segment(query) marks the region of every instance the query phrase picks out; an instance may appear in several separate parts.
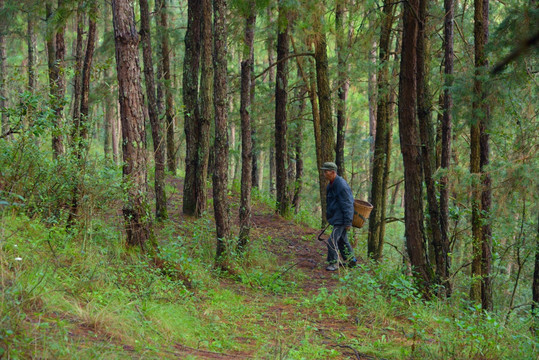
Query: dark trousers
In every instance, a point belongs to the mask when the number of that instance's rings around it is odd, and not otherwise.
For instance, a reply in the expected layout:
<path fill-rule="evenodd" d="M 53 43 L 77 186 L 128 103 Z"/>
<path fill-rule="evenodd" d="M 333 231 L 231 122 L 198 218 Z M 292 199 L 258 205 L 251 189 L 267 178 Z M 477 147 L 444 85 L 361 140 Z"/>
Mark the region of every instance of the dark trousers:
<path fill-rule="evenodd" d="M 327 244 L 328 250 L 327 261 L 331 264 L 336 263 L 339 259 L 339 252 L 343 263 L 354 258 L 352 246 L 349 244 L 347 233 L 346 226 L 336 225 L 338 226 L 333 226 L 332 232 Z"/>

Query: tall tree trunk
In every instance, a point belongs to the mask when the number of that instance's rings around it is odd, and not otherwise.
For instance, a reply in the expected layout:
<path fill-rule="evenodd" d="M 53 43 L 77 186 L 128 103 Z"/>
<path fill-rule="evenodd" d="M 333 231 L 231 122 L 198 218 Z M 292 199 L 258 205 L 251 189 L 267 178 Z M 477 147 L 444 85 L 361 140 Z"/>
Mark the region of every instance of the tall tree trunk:
<path fill-rule="evenodd" d="M 309 85 L 310 87 L 309 96 L 311 104 L 313 119 L 313 127 L 315 139 L 315 148 L 317 164 L 317 170 L 321 167 L 324 161 L 323 158 L 322 143 L 321 124 L 319 106 L 317 95 L 316 72 L 314 59 L 310 59 L 309 78 Z M 326 212 L 327 205 L 326 192 L 326 181 L 322 171 L 318 170 L 319 177 L 318 181 L 321 207 L 321 226 L 325 226 L 327 221 Z"/>
<path fill-rule="evenodd" d="M 272 137 L 270 141 L 269 152 L 269 193 L 274 199 L 276 195 L 275 181 L 276 177 L 275 150 L 275 137 Z M 273 86 L 275 82 L 275 68 L 271 66 L 274 62 L 274 38 L 273 34 L 269 34 L 267 40 L 268 64 L 270 67 L 268 74 L 269 87 Z M 273 19 L 272 12 L 270 7 L 268 7 L 268 16 L 270 27 L 273 23 Z"/>
<path fill-rule="evenodd" d="M 175 130 L 174 103 L 172 89 L 174 87 L 171 76 L 172 72 L 170 64 L 171 52 L 169 44 L 168 27 L 168 12 L 166 4 L 166 0 L 157 0 L 160 4 L 159 20 L 160 47 L 159 45 L 160 54 L 159 58 L 161 59 L 159 66 L 162 71 L 161 75 L 164 82 L 165 112 L 166 136 L 166 144 L 167 166 L 168 170 L 174 174 L 176 173 L 177 163 L 175 140 Z"/>
<path fill-rule="evenodd" d="M 453 65 L 454 61 L 453 42 L 454 0 L 444 0 L 445 17 L 444 20 L 444 65 L 445 85 L 443 93 L 443 110 L 441 143 L 441 168 L 447 171 L 450 165 L 451 155 L 452 119 L 452 111 L 453 107 L 452 90 Z M 449 180 L 447 175 L 440 177 L 440 223 L 442 239 L 442 251 L 446 254 L 450 252 L 449 245 Z M 445 265 L 445 273 L 449 275 L 450 264 L 450 260 L 448 256 Z M 445 285 L 447 297 L 451 294 L 450 284 L 448 283 Z"/>
<path fill-rule="evenodd" d="M 134 13 L 131 0 L 112 0 L 117 72 L 119 91 L 120 114 L 122 123 L 123 167 L 123 181 L 127 189 L 126 200 L 123 208 L 127 237 L 127 245 L 132 246 L 140 246 L 144 251 L 147 240 L 151 240 L 152 233 L 150 216 L 147 212 L 147 170 L 146 147 L 144 124 L 143 100 L 138 52 L 139 36 L 136 30 Z M 147 250 L 153 251 L 153 247 Z"/>
<path fill-rule="evenodd" d="M 332 117 L 331 96 L 329 81 L 326 35 L 324 30 L 320 27 L 321 32 L 317 37 L 317 41 L 315 41 L 315 54 L 317 81 L 318 96 L 320 111 L 321 140 L 322 150 L 322 162 L 333 161 L 335 158 L 335 153 L 334 134 Z M 339 169 L 339 173 L 341 173 L 341 169 Z"/>
<path fill-rule="evenodd" d="M 143 50 L 144 75 L 145 79 L 148 111 L 154 148 L 155 173 L 154 180 L 154 187 L 156 199 L 156 220 L 161 221 L 167 218 L 167 209 L 165 187 L 165 150 L 162 141 L 162 127 L 158 112 L 155 88 L 155 77 L 153 67 L 152 49 L 151 40 L 150 14 L 148 0 L 139 0 L 141 21 L 141 27 L 140 32 Z"/>
<path fill-rule="evenodd" d="M 240 223 L 239 240 L 238 246 L 240 251 L 244 251 L 249 240 L 250 227 L 251 223 L 251 201 L 252 179 L 252 146 L 251 111 L 252 107 L 251 86 L 253 62 L 254 50 L 254 39 L 256 19 L 256 7 L 255 0 L 250 0 L 248 4 L 248 13 L 246 17 L 243 59 L 241 63 L 241 102 L 240 107 L 242 142 L 242 149 L 241 153 L 242 163 L 241 186 L 241 200 L 239 214 Z"/>
<path fill-rule="evenodd" d="M 337 93 L 338 97 L 337 108 L 337 128 L 336 151 L 336 163 L 340 174 L 344 176 L 345 174 L 344 152 L 346 124 L 347 117 L 346 108 L 346 103 L 349 87 L 349 65 L 347 64 L 348 54 L 346 43 L 346 35 L 347 31 L 344 22 L 347 0 L 336 0 L 335 21 L 337 42 L 336 40 L 338 63 L 338 86 Z"/>
<path fill-rule="evenodd" d="M 76 39 L 74 56 L 75 60 L 75 72 L 73 82 L 73 119 L 72 138 L 74 139 L 78 136 L 77 132 L 79 131 L 80 121 L 80 108 L 82 85 L 81 86 L 82 78 L 83 56 L 83 37 L 84 15 L 81 2 L 79 4 L 77 11 Z"/>
<path fill-rule="evenodd" d="M 537 231 L 536 235 L 535 254 L 535 258 L 533 278 L 532 289 L 532 312 L 539 318 L 537 311 L 539 307 L 539 210 L 538 212 Z"/>
<path fill-rule="evenodd" d="M 36 39 L 34 27 L 35 27 L 33 16 L 29 11 L 27 18 L 27 36 L 26 38 L 27 42 L 28 64 L 28 91 L 33 93 L 36 85 L 35 80 L 35 57 Z"/>
<path fill-rule="evenodd" d="M 276 161 L 276 179 L 277 201 L 277 210 L 280 215 L 284 216 L 288 215 L 290 208 L 290 202 L 288 196 L 288 190 L 286 164 L 287 160 L 287 111 L 286 109 L 288 96 L 287 92 L 288 84 L 288 63 L 287 59 L 289 51 L 289 36 L 288 32 L 289 28 L 288 17 L 287 11 L 282 0 L 279 0 L 279 14 L 277 44 L 277 75 L 275 89 L 275 139 Z"/>
<path fill-rule="evenodd" d="M 49 80 L 51 100 L 51 104 L 55 113 L 55 121 L 52 132 L 52 143 L 53 157 L 56 158 L 64 153 L 64 147 L 62 131 L 63 123 L 63 113 L 65 90 L 64 61 L 65 55 L 65 45 L 64 38 L 65 26 L 61 25 L 57 30 L 52 32 L 47 39 L 48 64 L 49 70 Z M 53 15 L 52 4 L 46 3 L 46 16 L 49 29 L 53 27 L 52 21 Z M 58 5 L 57 12 L 63 5 L 63 0 L 58 0 Z"/>
<path fill-rule="evenodd" d="M 227 130 L 228 114 L 227 107 L 228 103 L 227 98 L 227 66 L 226 51 L 227 47 L 226 30 L 226 0 L 213 0 L 214 20 L 214 45 L 213 49 L 214 77 L 214 96 L 215 126 L 215 141 L 214 145 L 215 159 L 215 166 L 213 174 L 213 188 L 214 210 L 216 225 L 217 238 L 216 257 L 216 265 L 224 269 L 226 260 L 226 242 L 230 236 L 229 206 L 227 198 L 228 176 L 228 135 Z"/>
<path fill-rule="evenodd" d="M 89 102 L 90 84 L 92 64 L 97 36 L 97 27 L 95 18 L 91 17 L 90 16 L 89 21 L 87 41 L 85 56 L 82 68 L 81 98 L 80 109 L 79 135 L 82 140 L 86 140 L 88 137 Z M 93 5 L 91 11 L 95 13 L 97 12 L 97 5 Z M 82 151 L 81 147 L 78 151 Z M 81 155 L 79 152 L 79 159 Z"/>
<path fill-rule="evenodd" d="M 113 106 L 114 102 L 114 98 L 110 96 L 106 96 L 104 103 L 104 123 L 105 127 L 104 136 L 104 154 L 106 159 L 111 159 L 111 153 L 113 146 L 114 137 L 113 136 L 113 123 L 116 121 Z M 104 34 L 107 34 L 111 32 L 111 20 L 109 10 L 111 10 L 106 0 L 103 1 Z M 104 79 L 107 86 L 107 91 L 112 89 L 111 81 L 112 79 L 112 68 L 108 67 L 104 72 Z"/>
<path fill-rule="evenodd" d="M 369 60 L 372 64 L 369 65 L 368 82 L 368 97 L 369 119 L 369 136 L 370 140 L 369 167 L 368 169 L 369 173 L 369 180 L 372 179 L 374 162 L 375 143 L 377 122 L 378 118 L 377 111 L 377 96 L 378 98 L 377 89 L 376 55 L 377 44 L 375 39 L 373 38 L 370 51 L 369 52 Z"/>
<path fill-rule="evenodd" d="M 419 0 L 419 25 L 417 43 L 417 109 L 421 142 L 423 172 L 426 189 L 429 218 L 428 224 L 429 234 L 431 238 L 429 242 L 434 247 L 434 251 L 436 266 L 436 275 L 440 284 L 446 285 L 449 275 L 446 271 L 446 264 L 448 261 L 448 255 L 444 250 L 440 224 L 440 215 L 436 193 L 436 185 L 433 177 L 434 169 L 434 136 L 431 116 L 432 102 L 430 91 L 428 84 L 429 69 L 428 65 L 429 55 L 429 48 L 427 30 L 428 4 L 426 0 Z M 439 293 L 443 297 L 445 292 Z"/>
<path fill-rule="evenodd" d="M 492 239 L 491 220 L 490 213 L 492 200 L 491 187 L 491 178 L 487 168 L 490 162 L 489 138 L 490 108 L 487 98 L 488 86 L 483 86 L 484 92 L 481 99 L 483 104 L 484 112 L 484 116 L 481 120 L 480 127 L 480 163 L 482 182 L 481 207 L 482 225 L 482 240 L 481 285 L 481 298 L 482 308 L 488 311 L 493 311 L 491 271 L 492 269 Z M 488 27 L 489 23 L 489 0 L 483 0 L 483 45 L 488 44 L 489 31 Z M 484 58 L 483 71 L 486 73 L 489 63 L 485 53 Z"/>
<path fill-rule="evenodd" d="M 492 310 L 492 292 L 490 276 L 491 268 L 491 233 L 489 219 L 491 196 L 490 190 L 491 184 L 489 174 L 482 172 L 489 162 L 489 155 L 488 135 L 486 131 L 489 121 L 490 111 L 487 101 L 487 91 L 483 78 L 488 66 L 488 60 L 486 56 L 485 47 L 488 39 L 489 5 L 488 0 L 474 0 L 474 8 L 475 72 L 474 86 L 473 121 L 471 128 L 471 138 L 470 173 L 476 174 L 472 192 L 472 238 L 473 249 L 472 270 L 471 275 L 474 279 L 470 291 L 471 300 L 478 303 L 480 302 L 485 310 Z"/>
<path fill-rule="evenodd" d="M 6 49 L 6 25 L 2 23 L 0 26 L 0 109 L 6 108 L 6 101 L 5 101 L 7 93 L 6 88 L 6 64 L 7 60 Z M 8 121 L 7 116 L 3 111 L 0 116 L 1 116 L 0 129 L 0 135 L 2 135 L 8 131 Z M 5 0 L 0 0 L 0 11 L 4 9 L 5 4 Z"/>
<path fill-rule="evenodd" d="M 83 168 L 83 154 L 87 151 L 88 147 L 86 140 L 88 139 L 89 113 L 89 97 L 90 87 L 91 69 L 94 53 L 97 34 L 97 28 L 95 19 L 90 16 L 85 56 L 82 66 L 81 82 L 80 87 L 80 108 L 78 112 L 78 117 L 74 119 L 73 143 L 74 153 L 78 163 L 78 168 Z M 79 211 L 80 183 L 80 179 L 75 179 L 73 190 L 70 213 L 67 221 L 69 226 L 73 225 Z M 95 2 L 91 11 L 97 13 L 97 5 Z"/>
<path fill-rule="evenodd" d="M 117 115 L 120 113 L 119 108 L 119 101 L 115 101 L 110 105 L 113 106 L 111 110 L 113 113 L 112 131 L 111 135 L 112 141 L 112 146 L 113 160 L 115 164 L 119 165 L 120 161 L 120 146 L 119 148 L 121 133 L 122 133 L 120 116 Z"/>
<path fill-rule="evenodd" d="M 298 109 L 298 124 L 296 128 L 294 136 L 295 150 L 295 177 L 292 201 L 292 205 L 296 214 L 299 212 L 300 206 L 300 195 L 302 190 L 303 184 L 302 185 L 304 168 L 303 156 L 303 120 L 302 116 L 306 105 L 305 96 L 307 93 L 307 83 L 304 83 L 298 92 L 298 96 L 300 103 Z M 298 67 L 298 73 L 300 72 Z"/>
<path fill-rule="evenodd" d="M 184 119 L 184 129 L 186 137 L 185 178 L 183 196 L 183 213 L 190 215 L 194 215 L 196 210 L 196 197 L 195 180 L 197 168 L 197 158 L 198 134 L 197 125 L 199 121 L 198 92 L 199 65 L 200 63 L 200 25 L 202 13 L 202 3 L 197 0 L 188 0 L 188 19 L 187 30 L 185 38 L 185 51 L 184 64 L 183 87 Z"/>
<path fill-rule="evenodd" d="M 206 211 L 207 205 L 207 189 L 206 185 L 207 181 L 210 146 L 210 129 L 212 113 L 212 83 L 213 79 L 212 56 L 212 7 L 211 0 L 203 0 L 202 10 L 201 43 L 201 70 L 199 99 L 200 109 L 200 114 L 199 123 L 197 127 L 198 135 L 195 182 L 196 201 L 195 216 L 200 217 Z"/>
<path fill-rule="evenodd" d="M 423 223 L 422 180 L 420 142 L 416 117 L 416 64 L 418 24 L 417 16 L 419 7 L 419 0 L 410 0 L 404 4 L 402 49 L 399 88 L 399 123 L 400 143 L 404 168 L 405 192 L 405 234 L 408 254 L 414 271 L 414 275 L 422 289 L 423 293 L 427 295 L 432 276 L 426 252 Z"/>
<path fill-rule="evenodd" d="M 374 149 L 371 194 L 370 198 L 373 205 L 373 209 L 369 221 L 368 248 L 368 256 L 379 261 L 382 255 L 383 237 L 381 237 L 381 228 L 382 222 L 385 216 L 383 212 L 385 198 L 384 194 L 386 190 L 383 185 L 384 183 L 384 173 L 386 161 L 390 154 L 386 152 L 388 139 L 387 134 L 389 131 L 391 120 L 389 114 L 390 101 L 389 101 L 391 89 L 389 75 L 389 65 L 391 30 L 394 17 L 393 12 L 394 6 L 391 0 L 384 0 L 382 24 L 379 43 L 379 62 L 377 78 L 377 115 L 375 145 Z"/>

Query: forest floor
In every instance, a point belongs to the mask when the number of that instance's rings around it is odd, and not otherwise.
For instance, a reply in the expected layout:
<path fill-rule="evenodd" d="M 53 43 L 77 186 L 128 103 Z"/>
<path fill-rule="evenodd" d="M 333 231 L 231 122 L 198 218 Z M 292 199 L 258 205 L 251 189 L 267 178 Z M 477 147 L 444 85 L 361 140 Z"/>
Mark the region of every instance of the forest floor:
<path fill-rule="evenodd" d="M 289 293 L 260 294 L 256 288 L 226 278 L 220 279 L 220 286 L 231 290 L 242 296 L 245 306 L 252 306 L 254 302 L 265 302 L 259 323 L 265 333 L 281 333 L 264 346 L 276 351 L 266 358 L 278 359 L 287 358 L 287 349 L 291 344 L 285 343 L 297 341 L 296 335 L 298 320 L 318 335 L 308 340 L 312 343 L 318 342 L 317 346 L 333 349 L 331 358 L 354 359 L 375 359 L 375 357 L 363 354 L 347 343 L 347 339 L 357 339 L 359 317 L 352 316 L 357 309 L 357 302 L 351 306 L 346 306 L 346 314 L 337 312 L 324 314 L 310 306 L 302 306 L 306 299 L 318 298 L 321 302 L 320 297 L 338 290 L 339 281 L 344 275 L 361 269 L 350 269 L 341 267 L 337 272 L 325 271 L 327 250 L 325 242 L 317 240 L 320 231 L 284 218 L 278 215 L 268 206 L 253 200 L 251 237 L 252 241 L 262 241 L 264 250 L 274 255 L 278 262 L 277 267 L 283 269 L 277 278 L 281 277 L 286 273 L 293 271 L 294 291 Z M 176 343 L 174 354 L 182 358 L 189 355 L 202 359 L 216 359 L 257 358 L 261 356 L 258 348 L 261 344 L 246 338 L 242 339 L 245 346 L 242 351 L 233 353 L 219 353 L 191 347 Z M 181 190 L 169 198 L 173 206 L 169 216 L 172 221 L 187 221 L 181 213 Z M 399 338 L 399 342 L 406 343 L 405 335 L 391 330 L 393 339 Z M 171 179 L 174 188 L 181 189 L 183 185 L 179 179 Z M 236 227 L 239 226 L 237 217 L 231 210 L 231 219 Z M 233 194 L 231 203 L 239 203 L 239 194 Z M 330 229 L 320 238 L 327 240 Z M 359 264 L 365 263 L 360 256 L 356 256 Z"/>

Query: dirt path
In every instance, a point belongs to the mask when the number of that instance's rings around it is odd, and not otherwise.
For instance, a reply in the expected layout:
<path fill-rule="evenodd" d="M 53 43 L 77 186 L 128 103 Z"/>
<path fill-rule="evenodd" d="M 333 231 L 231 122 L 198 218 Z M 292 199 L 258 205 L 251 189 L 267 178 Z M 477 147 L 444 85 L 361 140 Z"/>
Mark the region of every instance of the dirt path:
<path fill-rule="evenodd" d="M 283 296 L 280 300 L 278 295 L 275 304 L 267 309 L 264 317 L 268 319 L 280 319 L 272 326 L 286 328 L 288 324 L 292 323 L 300 318 L 310 322 L 318 331 L 318 339 L 313 341 L 320 341 L 328 348 L 332 348 L 342 353 L 342 359 L 373 359 L 361 354 L 351 347 L 338 342 L 333 338 L 335 333 L 340 334 L 340 338 L 352 338 L 356 336 L 357 326 L 353 319 L 338 319 L 329 316 L 321 317 L 317 314 L 310 314 L 308 309 L 298 309 L 298 305 L 303 299 L 312 298 L 321 288 L 325 288 L 330 293 L 335 290 L 338 284 L 338 276 L 349 270 L 343 269 L 338 273 L 325 271 L 326 245 L 322 242 L 316 240 L 319 230 L 300 225 L 276 215 L 272 209 L 264 205 L 254 204 L 252 211 L 252 237 L 258 239 L 275 239 L 265 244 L 266 249 L 275 255 L 280 265 L 287 271 L 299 271 L 303 273 L 302 280 L 297 286 L 297 292 L 292 295 Z M 230 359 L 253 358 L 247 353 L 222 354 L 195 349 L 177 344 L 174 351 L 181 358 L 189 355 L 202 359 Z M 174 221 L 184 221 L 181 211 L 181 181 L 177 179 L 170 179 L 177 191 L 169 197 L 175 211 L 170 212 L 170 218 Z M 231 214 L 231 219 L 237 223 L 237 215 Z M 296 304 L 285 301 L 285 298 L 296 300 Z M 244 287 L 237 285 L 239 291 L 245 291 Z M 227 287 L 234 284 L 222 284 Z"/>

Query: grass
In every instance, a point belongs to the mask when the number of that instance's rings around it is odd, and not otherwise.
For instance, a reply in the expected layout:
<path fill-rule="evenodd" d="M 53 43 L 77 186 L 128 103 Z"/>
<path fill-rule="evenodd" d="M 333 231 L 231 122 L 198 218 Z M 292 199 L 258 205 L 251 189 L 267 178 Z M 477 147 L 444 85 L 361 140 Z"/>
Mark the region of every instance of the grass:
<path fill-rule="evenodd" d="M 119 227 L 99 218 L 93 219 L 86 231 L 70 233 L 61 228 L 29 218 L 14 210 L 5 209 L 0 215 L 0 301 L 0 355 L 10 359 L 39 358 L 71 359 L 122 358 L 205 358 L 205 352 L 231 357 L 245 355 L 258 359 L 341 359 L 356 352 L 377 358 L 396 359 L 531 359 L 537 351 L 538 338 L 529 331 L 533 318 L 524 316 L 507 323 L 498 315 L 485 313 L 467 304 L 465 295 L 457 293 L 447 301 L 423 301 L 408 277 L 399 269 L 368 263 L 351 271 L 342 271 L 332 283 L 307 291 L 299 286 L 313 275 L 290 264 L 283 264 L 268 247 L 280 246 L 279 234 L 251 243 L 248 258 L 235 258 L 236 271 L 225 275 L 211 268 L 214 256 L 214 225 L 208 217 L 179 224 L 169 221 L 159 225 L 160 255 L 164 263 L 159 265 L 137 252 L 125 249 Z M 306 247 L 316 241 L 307 236 L 302 240 Z"/>

